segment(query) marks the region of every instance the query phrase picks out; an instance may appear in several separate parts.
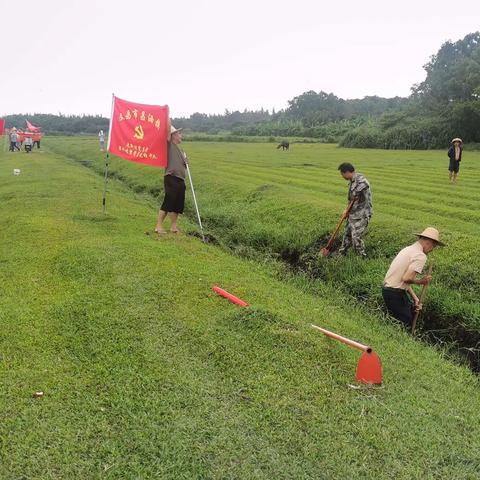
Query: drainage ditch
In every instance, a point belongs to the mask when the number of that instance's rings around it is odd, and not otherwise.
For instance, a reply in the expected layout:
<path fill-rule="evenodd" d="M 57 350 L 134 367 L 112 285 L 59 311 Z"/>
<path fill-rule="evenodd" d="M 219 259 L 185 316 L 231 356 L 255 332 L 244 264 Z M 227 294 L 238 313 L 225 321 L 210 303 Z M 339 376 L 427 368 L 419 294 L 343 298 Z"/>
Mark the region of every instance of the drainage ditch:
<path fill-rule="evenodd" d="M 454 361 L 469 366 L 476 374 L 480 373 L 480 332 L 467 328 L 459 317 L 446 317 L 439 314 L 440 310 L 438 305 L 429 304 L 422 315 L 422 321 L 417 327 L 417 337 L 427 343 L 440 348 L 452 357 Z M 318 260 L 320 249 L 327 244 L 331 233 L 326 233 L 321 236 L 309 247 L 303 251 L 288 248 L 278 252 L 265 252 L 265 256 L 281 260 L 291 272 L 305 275 L 313 279 L 330 282 L 337 288 L 346 291 L 342 286 L 328 278 L 324 269 Z M 244 258 L 252 258 L 254 249 L 248 245 L 228 245 L 223 242 L 221 234 L 215 234 L 211 232 L 205 232 L 204 236 L 207 243 L 225 248 L 235 254 Z M 381 305 L 364 292 L 353 292 L 349 291 L 348 294 L 353 296 L 360 303 L 369 303 L 369 308 L 374 303 L 376 309 L 384 310 Z M 127 178 L 111 171 L 109 175 L 134 190 L 139 189 L 130 185 Z M 73 159 L 87 168 L 91 168 L 99 174 L 104 175 L 89 160 Z M 197 219 L 193 210 L 186 209 L 185 213 L 189 220 L 195 223 Z M 335 253 L 340 245 L 340 240 L 337 238 L 331 247 L 331 256 L 335 257 Z M 156 199 L 161 192 L 159 190 L 145 192 Z M 202 239 L 202 235 L 197 231 L 187 233 L 196 238 Z M 208 225 L 208 218 L 203 218 L 204 225 Z"/>
<path fill-rule="evenodd" d="M 417 326 L 417 337 L 426 343 L 442 349 L 455 361 L 466 365 L 476 373 L 480 373 L 480 332 L 470 329 L 463 324 L 461 317 L 446 317 L 439 314 L 440 306 L 430 303 L 422 314 L 421 320 Z M 285 249 L 279 252 L 269 252 L 265 254 L 280 260 L 295 274 L 301 274 L 316 280 L 332 282 L 325 270 L 323 262 L 319 262 L 319 251 L 329 240 L 331 234 L 325 234 L 317 239 L 313 245 L 303 251 L 292 249 Z M 236 255 L 249 259 L 256 258 L 252 254 L 253 249 L 247 245 L 246 248 L 237 248 L 240 246 L 223 245 L 220 237 L 206 232 L 205 236 L 208 244 L 222 245 Z M 355 292 L 348 291 L 356 300 L 371 307 L 373 301 L 376 310 L 385 311 L 382 305 L 376 300 L 371 298 L 368 293 L 359 291 Z M 337 238 L 333 243 L 330 257 L 337 258 L 336 253 L 342 242 Z M 201 234 L 193 231 L 190 235 L 201 239 Z M 337 283 L 333 282 L 335 287 L 345 290 Z M 208 223 L 208 219 L 204 219 L 204 223 Z M 191 220 L 196 220 L 192 215 Z"/>

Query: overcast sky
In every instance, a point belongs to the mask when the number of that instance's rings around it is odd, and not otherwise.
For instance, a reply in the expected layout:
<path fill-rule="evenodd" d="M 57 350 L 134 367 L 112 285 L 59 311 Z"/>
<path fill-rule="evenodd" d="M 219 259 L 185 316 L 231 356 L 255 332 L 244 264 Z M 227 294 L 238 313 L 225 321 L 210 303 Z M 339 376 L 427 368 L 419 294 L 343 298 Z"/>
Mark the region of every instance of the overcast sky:
<path fill-rule="evenodd" d="M 426 75 L 422 67 L 447 39 L 455 41 L 480 28 L 480 0 L 409 0 L 397 1 L 379 0 L 293 1 L 275 0 L 257 1 L 199 0 L 166 1 L 160 0 L 45 0 L 16 2 L 0 0 L 1 38 L 4 46 L 0 79 L 0 114 L 21 113 L 110 114 L 111 94 L 140 103 L 169 105 L 172 118 L 197 112 L 220 113 L 229 110 L 286 108 L 288 100 L 308 90 L 332 92 L 341 98 L 362 98 L 368 94 L 388 97 L 409 95 L 412 84 L 422 81 Z"/>

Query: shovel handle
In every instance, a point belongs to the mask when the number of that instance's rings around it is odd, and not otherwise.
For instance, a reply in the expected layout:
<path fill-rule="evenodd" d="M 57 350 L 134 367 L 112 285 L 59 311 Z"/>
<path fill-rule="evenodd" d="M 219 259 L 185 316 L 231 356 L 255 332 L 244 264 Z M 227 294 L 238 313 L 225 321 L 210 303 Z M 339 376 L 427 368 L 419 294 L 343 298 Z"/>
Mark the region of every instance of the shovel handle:
<path fill-rule="evenodd" d="M 355 200 L 355 197 L 348 205 L 345 211 L 345 214 L 342 214 L 342 216 L 336 227 L 325 248 L 327 250 L 329 250 L 338 233 L 339 230 L 343 222 L 346 218 L 347 217 L 349 212 L 352 207 Z"/>
<path fill-rule="evenodd" d="M 242 307 L 246 307 L 250 305 L 246 302 L 235 296 L 231 294 L 225 290 L 217 286 L 212 286 L 212 290 L 219 295 L 229 300 L 229 301 Z"/>
<path fill-rule="evenodd" d="M 371 347 L 352 340 L 320 327 L 312 324 L 311 323 L 311 327 L 318 330 L 328 337 L 338 340 L 354 348 L 356 348 L 365 352 L 369 353 L 373 352 Z"/>
<path fill-rule="evenodd" d="M 417 321 L 419 317 L 420 313 L 420 310 L 416 311 L 416 312 L 412 322 L 412 329 L 411 331 L 413 335 L 415 332 Z M 428 285 L 429 284 L 425 284 L 422 288 L 419 299 L 419 303 L 422 304 L 425 298 Z M 431 263 L 428 268 L 427 275 L 431 275 L 433 267 L 433 263 Z"/>

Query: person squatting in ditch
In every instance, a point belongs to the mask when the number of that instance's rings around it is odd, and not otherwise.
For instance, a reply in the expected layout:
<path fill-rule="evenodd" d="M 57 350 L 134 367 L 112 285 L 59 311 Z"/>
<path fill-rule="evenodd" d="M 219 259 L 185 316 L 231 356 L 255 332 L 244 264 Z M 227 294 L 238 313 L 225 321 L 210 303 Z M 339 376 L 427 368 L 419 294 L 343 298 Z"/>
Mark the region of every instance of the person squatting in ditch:
<path fill-rule="evenodd" d="M 354 166 L 349 163 L 342 163 L 338 168 L 343 178 L 349 181 L 348 198 L 349 204 L 353 199 L 353 203 L 349 211 L 345 211 L 346 219 L 346 227 L 340 248 L 338 254 L 342 255 L 346 254 L 347 250 L 352 247 L 358 255 L 364 258 L 366 257 L 365 245 L 363 239 L 365 233 L 373 213 L 371 191 L 369 182 L 362 174 L 355 172 Z"/>
<path fill-rule="evenodd" d="M 387 272 L 383 282 L 382 295 L 388 311 L 392 316 L 401 322 L 407 328 L 411 327 L 415 313 L 422 308 L 419 299 L 412 288 L 412 285 L 428 285 L 433 278 L 429 275 L 425 275 L 420 278 L 416 277 L 422 272 L 426 262 L 427 256 L 435 247 L 445 245 L 440 241 L 438 230 L 432 227 L 428 227 L 422 233 L 414 234 L 418 236 L 418 241 L 411 245 L 402 249 L 393 260 Z"/>
<path fill-rule="evenodd" d="M 166 233 L 163 223 L 169 212 L 171 217 L 171 226 L 170 231 L 173 233 L 178 233 L 177 221 L 178 215 L 183 213 L 184 209 L 185 195 L 186 187 L 185 183 L 186 163 L 187 161 L 185 153 L 180 149 L 179 145 L 182 141 L 181 129 L 177 129 L 172 126 L 170 128 L 170 139 L 168 143 L 167 165 L 165 170 L 164 183 L 165 196 L 159 212 L 157 224 L 155 229 L 155 233 L 162 234 Z"/>

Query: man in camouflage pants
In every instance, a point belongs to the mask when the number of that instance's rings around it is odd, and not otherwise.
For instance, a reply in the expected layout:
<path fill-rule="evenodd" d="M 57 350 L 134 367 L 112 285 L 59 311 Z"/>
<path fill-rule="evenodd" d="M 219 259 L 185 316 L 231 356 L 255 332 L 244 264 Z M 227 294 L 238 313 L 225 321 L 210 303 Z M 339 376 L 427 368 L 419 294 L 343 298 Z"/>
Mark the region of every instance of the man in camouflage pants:
<path fill-rule="evenodd" d="M 342 163 L 338 168 L 343 178 L 349 181 L 348 199 L 349 203 L 353 200 L 353 204 L 348 212 L 343 212 L 347 217 L 346 229 L 342 240 L 342 244 L 338 254 L 345 254 L 352 245 L 356 253 L 360 256 L 366 258 L 365 245 L 362 238 L 367 228 L 373 212 L 372 205 L 370 185 L 367 179 L 362 175 L 356 172 L 353 165 L 349 163 Z"/>

